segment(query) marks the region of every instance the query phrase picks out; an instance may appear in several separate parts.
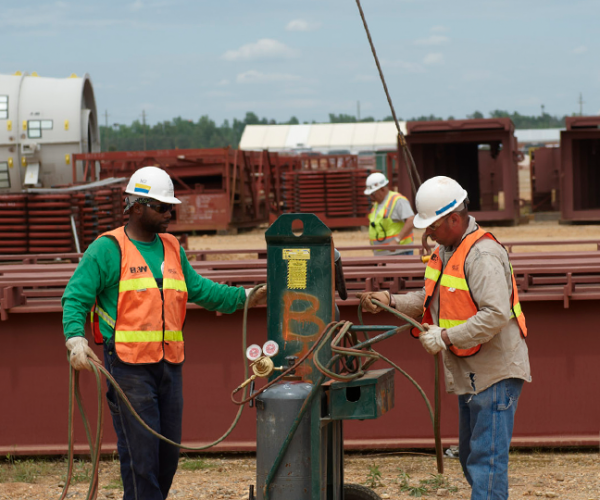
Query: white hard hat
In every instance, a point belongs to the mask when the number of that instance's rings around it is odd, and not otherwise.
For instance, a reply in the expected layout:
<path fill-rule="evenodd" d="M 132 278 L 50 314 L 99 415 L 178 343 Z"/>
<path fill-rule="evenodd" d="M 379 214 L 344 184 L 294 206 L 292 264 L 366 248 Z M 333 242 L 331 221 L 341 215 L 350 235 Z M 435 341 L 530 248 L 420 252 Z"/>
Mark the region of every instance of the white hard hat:
<path fill-rule="evenodd" d="M 139 169 L 133 173 L 125 190 L 126 193 L 140 197 L 151 198 L 163 203 L 170 204 L 179 204 L 182 202 L 174 196 L 174 188 L 173 183 L 168 173 L 164 170 L 158 167 L 148 166 Z"/>
<path fill-rule="evenodd" d="M 364 192 L 365 195 L 369 195 L 383 187 L 387 185 L 389 182 L 385 175 L 380 172 L 376 172 L 369 175 L 366 180 L 366 188 Z"/>
<path fill-rule="evenodd" d="M 415 203 L 418 212 L 413 221 L 414 226 L 419 229 L 424 229 L 445 215 L 457 209 L 462 202 L 467 198 L 467 191 L 462 188 L 459 183 L 449 177 L 441 176 L 437 176 L 427 180 L 421 185 L 416 194 Z"/>

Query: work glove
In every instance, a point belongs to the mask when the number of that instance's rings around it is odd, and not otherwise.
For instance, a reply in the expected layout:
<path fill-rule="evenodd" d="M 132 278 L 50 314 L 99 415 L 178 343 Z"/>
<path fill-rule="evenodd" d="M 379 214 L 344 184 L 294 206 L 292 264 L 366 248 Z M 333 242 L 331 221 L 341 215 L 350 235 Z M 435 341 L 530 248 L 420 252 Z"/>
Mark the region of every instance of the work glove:
<path fill-rule="evenodd" d="M 443 329 L 438 326 L 426 324 L 425 322 L 422 326 L 425 328 L 426 332 L 420 334 L 419 339 L 425 350 L 430 354 L 434 355 L 447 348 L 446 344 L 442 338 Z"/>
<path fill-rule="evenodd" d="M 267 298 L 267 287 L 268 286 L 264 285 L 257 289 L 256 289 L 252 295 L 250 295 L 251 289 L 247 289 L 245 290 L 248 302 L 248 308 L 251 308 L 260 305 L 266 304 Z"/>
<path fill-rule="evenodd" d="M 69 360 L 72 367 L 76 370 L 85 369 L 92 372 L 92 369 L 88 362 L 88 357 L 92 358 L 95 362 L 102 363 L 89 346 L 87 340 L 81 336 L 77 336 L 71 338 L 66 341 L 66 346 L 70 353 Z"/>
<path fill-rule="evenodd" d="M 385 291 L 380 291 L 376 292 L 358 292 L 355 296 L 360 299 L 360 304 L 362 312 L 369 312 L 374 314 L 378 313 L 383 309 L 372 302 L 371 299 L 374 299 L 386 305 L 390 305 L 390 296 L 389 292 Z"/>

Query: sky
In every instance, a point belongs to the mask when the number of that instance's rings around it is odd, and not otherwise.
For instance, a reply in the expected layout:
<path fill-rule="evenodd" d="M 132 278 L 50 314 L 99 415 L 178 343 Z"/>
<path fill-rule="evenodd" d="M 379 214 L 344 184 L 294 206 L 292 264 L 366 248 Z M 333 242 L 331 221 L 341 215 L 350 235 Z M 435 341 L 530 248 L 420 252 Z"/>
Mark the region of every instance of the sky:
<path fill-rule="evenodd" d="M 100 124 L 128 124 L 145 116 L 151 124 L 179 117 L 196 121 L 205 114 L 220 124 L 226 119 L 243 118 L 248 111 L 281 122 L 295 116 L 301 121 L 328 121 L 329 113 L 357 115 L 360 102 L 360 116 L 381 119 L 391 114 L 354 0 L 154 0 L 52 1 L 31 0 L 6 5 L 0 14 L 0 41 L 4 48 L 0 63 L 0 73 L 11 74 L 18 70 L 51 77 L 89 74 L 93 82 Z M 537 116 L 543 107 L 551 116 L 578 113 L 581 92 L 584 114 L 600 114 L 600 71 L 599 0 L 361 0 L 397 115 L 402 118 L 424 115 L 464 117 L 478 109 L 486 115 L 496 109 Z"/>

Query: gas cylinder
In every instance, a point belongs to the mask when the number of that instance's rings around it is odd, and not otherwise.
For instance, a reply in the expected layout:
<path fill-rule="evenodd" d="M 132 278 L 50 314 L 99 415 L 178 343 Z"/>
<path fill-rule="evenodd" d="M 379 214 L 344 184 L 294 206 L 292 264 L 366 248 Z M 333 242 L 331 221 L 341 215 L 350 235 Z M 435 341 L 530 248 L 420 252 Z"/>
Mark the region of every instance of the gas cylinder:
<path fill-rule="evenodd" d="M 264 500 L 263 490 L 267 477 L 295 420 L 304 402 L 312 389 L 312 384 L 298 380 L 285 380 L 281 383 L 277 384 L 266 390 L 256 398 L 257 420 L 257 500 Z M 311 497 L 311 441 L 310 408 L 305 413 L 286 452 L 269 490 L 269 500 L 304 500 Z"/>

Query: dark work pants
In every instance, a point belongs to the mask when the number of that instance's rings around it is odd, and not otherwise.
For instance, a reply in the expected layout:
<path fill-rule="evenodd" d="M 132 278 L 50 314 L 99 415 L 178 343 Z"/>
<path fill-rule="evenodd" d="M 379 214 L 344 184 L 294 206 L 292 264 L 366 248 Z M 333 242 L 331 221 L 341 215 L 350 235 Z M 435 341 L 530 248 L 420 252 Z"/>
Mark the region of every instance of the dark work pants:
<path fill-rule="evenodd" d="M 123 500 L 162 500 L 166 499 L 178 466 L 179 448 L 168 444 L 151 435 L 131 414 L 110 383 L 106 395 L 118 441 L 118 450 L 124 490 Z M 116 380 L 139 415 L 150 427 L 175 442 L 181 442 L 183 401 L 182 392 L 182 366 L 169 364 L 163 361 L 148 365 L 129 365 L 121 362 L 116 355 L 113 342 L 104 345 L 104 359 L 106 368 Z"/>

